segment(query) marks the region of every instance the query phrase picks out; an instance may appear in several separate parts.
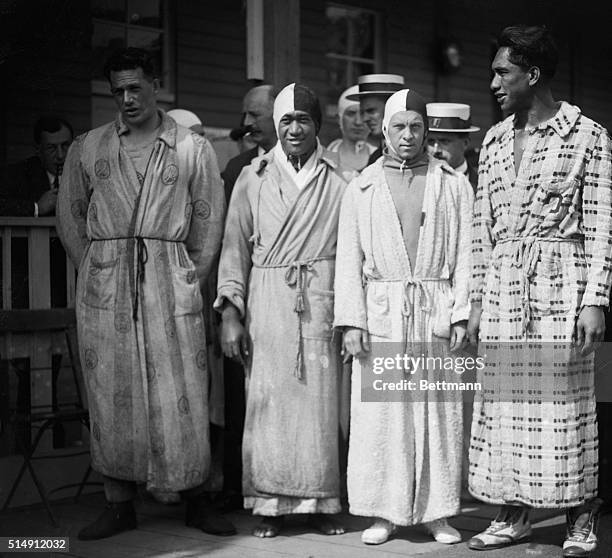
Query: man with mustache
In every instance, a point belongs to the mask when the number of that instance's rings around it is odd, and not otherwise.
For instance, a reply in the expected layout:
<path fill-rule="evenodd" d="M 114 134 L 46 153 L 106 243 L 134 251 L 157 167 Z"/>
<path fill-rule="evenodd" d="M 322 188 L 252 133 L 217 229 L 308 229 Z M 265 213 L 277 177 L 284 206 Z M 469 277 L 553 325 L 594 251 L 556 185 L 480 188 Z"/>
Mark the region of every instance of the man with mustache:
<path fill-rule="evenodd" d="M 226 200 L 228 204 L 235 183 L 243 168 L 248 165 L 256 156 L 260 156 L 269 151 L 276 143 L 277 137 L 272 116 L 274 100 L 274 89 L 272 85 L 264 84 L 251 88 L 245 96 L 243 102 L 243 119 L 242 124 L 251 139 L 257 146 L 229 160 L 222 174 L 226 193 Z"/>
<path fill-rule="evenodd" d="M 241 465 L 242 457 L 241 450 L 245 412 L 244 370 L 240 362 L 224 357 L 225 430 L 224 437 L 224 505 L 226 509 L 242 509 L 242 469 Z M 273 121 L 274 87 L 268 83 L 251 88 L 244 97 L 242 125 L 247 131 L 251 140 L 257 144 L 255 147 L 240 154 L 230 160 L 221 174 L 224 184 L 227 205 L 229 204 L 234 186 L 243 169 L 249 166 L 254 158 L 262 156 L 273 148 L 277 141 L 277 136 Z"/>
<path fill-rule="evenodd" d="M 469 488 L 474 497 L 502 507 L 488 529 L 469 540 L 469 547 L 476 550 L 494 549 L 526 540 L 531 534 L 529 508 L 566 509 L 567 533 L 562 552 L 565 557 L 588 556 L 596 549 L 599 501 L 597 497 L 598 449 L 594 385 L 593 350 L 605 331 L 604 309 L 608 307 L 612 277 L 612 143 L 605 128 L 583 115 L 578 107 L 553 100 L 551 85 L 558 61 L 558 51 L 547 28 L 520 26 L 506 27 L 499 37 L 497 53 L 492 65 L 491 89 L 508 118 L 489 129 L 483 142 L 472 238 L 473 266 L 471 296 L 472 307 L 468 330 L 471 341 L 485 345 L 481 352 L 487 355 L 482 392 L 476 392 L 471 436 Z"/>
<path fill-rule="evenodd" d="M 280 532 L 287 514 L 308 514 L 310 526 L 329 536 L 344 532 L 331 515 L 340 512 L 340 493 L 338 447 L 338 388 L 341 365 L 338 344 L 332 335 L 334 269 L 340 201 L 346 185 L 333 158 L 321 146 L 317 137 L 321 124 L 321 111 L 318 99 L 312 90 L 302 84 L 289 84 L 275 99 L 273 117 L 279 141 L 268 153 L 254 159 L 238 178 L 229 206 L 218 276 L 218 296 L 214 306 L 222 313 L 222 346 L 226 356 L 244 362 L 248 383 L 245 428 L 243 446 L 243 487 L 245 507 L 263 518 L 252 533 L 258 537 L 274 537 Z"/>
<path fill-rule="evenodd" d="M 427 103 L 427 111 L 429 123 L 428 150 L 433 157 L 446 161 L 452 168 L 466 175 L 475 192 L 478 181 L 478 169 L 471 166 L 466 159 L 465 153 L 470 143 L 469 133 L 481 130 L 471 124 L 470 113 L 470 106 L 466 104 L 454 103 Z"/>

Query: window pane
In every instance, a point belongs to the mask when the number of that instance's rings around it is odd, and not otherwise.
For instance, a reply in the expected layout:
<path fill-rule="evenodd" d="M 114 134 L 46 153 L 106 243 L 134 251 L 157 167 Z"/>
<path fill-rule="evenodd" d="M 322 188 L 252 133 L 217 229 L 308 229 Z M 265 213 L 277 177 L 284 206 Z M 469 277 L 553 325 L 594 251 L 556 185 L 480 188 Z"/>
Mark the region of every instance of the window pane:
<path fill-rule="evenodd" d="M 363 58 L 374 59 L 374 46 L 375 18 L 373 14 L 361 12 L 353 12 L 352 17 L 348 20 L 351 27 L 353 40 L 352 41 L 352 48 L 353 52 L 349 52 L 350 55 Z"/>
<path fill-rule="evenodd" d="M 128 22 L 133 25 L 140 25 L 161 28 L 162 26 L 162 17 L 161 6 L 162 2 L 159 0 L 129 0 L 129 7 L 128 11 L 129 17 Z"/>
<path fill-rule="evenodd" d="M 328 93 L 332 98 L 337 97 L 342 93 L 342 91 L 348 87 L 347 83 L 349 78 L 348 75 L 348 65 L 346 60 L 342 59 L 329 58 L 327 65 L 327 75 Z"/>
<path fill-rule="evenodd" d="M 125 23 L 126 21 L 126 0 L 92 0 L 92 13 L 94 18 L 97 18 L 115 21 Z"/>
<path fill-rule="evenodd" d="M 103 68 L 106 60 L 111 53 L 118 49 L 126 46 L 125 41 L 125 27 L 97 22 L 94 25 L 94 30 L 92 42 L 94 56 L 93 58 L 94 62 L 93 75 L 93 79 L 105 79 L 103 73 Z"/>
<path fill-rule="evenodd" d="M 163 32 L 158 32 L 130 29 L 128 32 L 128 46 L 142 48 L 148 51 L 152 54 L 158 74 L 160 78 L 163 76 L 164 69 L 162 64 L 163 40 Z"/>
<path fill-rule="evenodd" d="M 342 8 L 334 7 L 328 7 L 326 12 L 327 14 L 327 52 L 339 54 L 348 54 L 348 20 L 346 16 L 347 10 Z"/>

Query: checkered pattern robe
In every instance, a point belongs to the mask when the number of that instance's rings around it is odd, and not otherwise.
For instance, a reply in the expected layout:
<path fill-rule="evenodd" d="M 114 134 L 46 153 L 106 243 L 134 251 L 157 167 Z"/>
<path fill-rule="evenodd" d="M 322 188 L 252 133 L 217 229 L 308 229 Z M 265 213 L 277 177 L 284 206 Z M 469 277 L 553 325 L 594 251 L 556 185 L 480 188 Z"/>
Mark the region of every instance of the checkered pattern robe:
<path fill-rule="evenodd" d="M 484 391 L 476 396 L 470 453 L 470 491 L 479 498 L 492 503 L 519 501 L 534 507 L 559 508 L 578 505 L 597 493 L 597 443 L 592 356 L 583 360 L 570 346 L 579 311 L 586 305 L 608 306 L 611 279 L 612 231 L 611 141 L 605 129 L 582 115 L 578 108 L 563 102 L 556 116 L 530 132 L 519 171 L 515 174 L 512 117 L 493 127 L 485 137 L 480 160 L 479 181 L 473 226 L 473 269 L 471 301 L 482 301 L 480 340 L 485 349 L 487 365 L 483 371 Z"/>

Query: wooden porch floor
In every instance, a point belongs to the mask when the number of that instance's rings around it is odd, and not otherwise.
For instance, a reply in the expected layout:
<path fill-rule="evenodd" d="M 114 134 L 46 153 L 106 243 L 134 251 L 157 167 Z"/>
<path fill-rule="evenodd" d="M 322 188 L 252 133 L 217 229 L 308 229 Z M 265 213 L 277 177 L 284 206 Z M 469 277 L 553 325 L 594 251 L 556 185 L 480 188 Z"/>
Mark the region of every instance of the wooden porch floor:
<path fill-rule="evenodd" d="M 103 494 L 84 495 L 78 503 L 68 500 L 53 502 L 53 509 L 60 526 L 53 529 L 43 508 L 39 506 L 12 510 L 0 516 L 0 536 L 70 536 L 70 549 L 68 553 L 46 555 L 55 556 L 76 556 L 84 558 L 189 557 L 231 558 L 244 556 L 250 558 L 310 557 L 333 558 L 395 558 L 399 556 L 442 557 L 465 557 L 480 558 L 463 543 L 449 547 L 436 543 L 419 527 L 400 529 L 396 537 L 384 545 L 373 547 L 363 545 L 360 540 L 361 531 L 368 526 L 370 520 L 343 514 L 343 519 L 348 532 L 340 536 L 328 537 L 307 531 L 300 517 L 292 518 L 286 530 L 278 538 L 263 540 L 253 537 L 250 533 L 257 520 L 245 511 L 228 514 L 228 518 L 237 526 L 238 534 L 232 537 L 215 537 L 183 525 L 183 506 L 165 506 L 145 497 L 137 502 L 139 526 L 137 530 L 128 532 L 106 540 L 87 542 L 78 541 L 76 535 L 81 528 L 97 517 L 104 504 Z M 561 556 L 560 545 L 564 536 L 564 517 L 558 513 L 540 511 L 533 515 L 534 534 L 532 541 L 512 548 L 487 552 L 486 558 L 504 558 L 532 555 L 544 557 Z M 462 533 L 464 540 L 487 526 L 495 511 L 493 507 L 480 504 L 466 504 L 460 515 L 450 520 Z M 603 517 L 600 528 L 601 547 L 593 558 L 610 558 L 612 554 L 612 515 Z M 31 556 L 44 556 L 39 552 Z"/>

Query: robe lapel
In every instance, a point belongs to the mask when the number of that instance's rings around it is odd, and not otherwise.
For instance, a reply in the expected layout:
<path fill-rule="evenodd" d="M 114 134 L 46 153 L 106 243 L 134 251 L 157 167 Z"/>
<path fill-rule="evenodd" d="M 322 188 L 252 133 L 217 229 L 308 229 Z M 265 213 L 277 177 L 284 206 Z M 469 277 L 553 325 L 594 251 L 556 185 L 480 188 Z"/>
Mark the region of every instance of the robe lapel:
<path fill-rule="evenodd" d="M 439 167 L 434 170 L 430 169 L 427 173 L 425 189 L 423 199 L 422 216 L 422 220 L 419 232 L 419 238 L 416 255 L 416 260 L 413 273 L 414 277 L 425 277 L 429 275 L 428 272 L 431 255 L 431 246 L 427 246 L 425 239 L 434 237 L 430 229 L 436 225 L 436 215 L 441 207 L 441 180 L 435 180 L 435 172 L 442 172 Z"/>
<path fill-rule="evenodd" d="M 385 231 L 389 236 L 384 240 L 391 246 L 395 246 L 399 260 L 395 263 L 398 267 L 398 275 L 401 277 L 412 277 L 413 273 L 403 236 L 400 222 L 396 207 L 393 201 L 390 189 L 384 178 L 384 173 L 381 173 L 373 195 L 379 198 L 382 212 L 381 210 L 379 217 L 381 226 L 376 228 L 380 231 Z"/>
<path fill-rule="evenodd" d="M 299 247 L 294 250 L 293 256 L 299 258 L 299 254 L 305 253 L 309 249 L 308 241 L 313 235 L 309 234 L 321 211 L 328 209 L 320 201 L 325 194 L 325 188 L 321 181 L 327 167 L 325 163 L 319 163 L 317 170 L 308 184 L 300 191 L 292 181 L 291 187 L 298 190 L 293 202 L 288 207 L 283 220 L 268 251 L 264 257 L 264 261 L 268 264 L 288 256 L 292 259 L 291 255 L 288 251 L 288 246 L 296 246 L 296 239 L 300 238 Z M 280 187 L 282 191 L 284 174 L 279 172 Z"/>
<path fill-rule="evenodd" d="M 300 190 L 293 179 L 285 169 L 278 165 L 274 166 L 278 174 L 279 193 L 288 213 L 294 205 L 300 193 Z"/>

